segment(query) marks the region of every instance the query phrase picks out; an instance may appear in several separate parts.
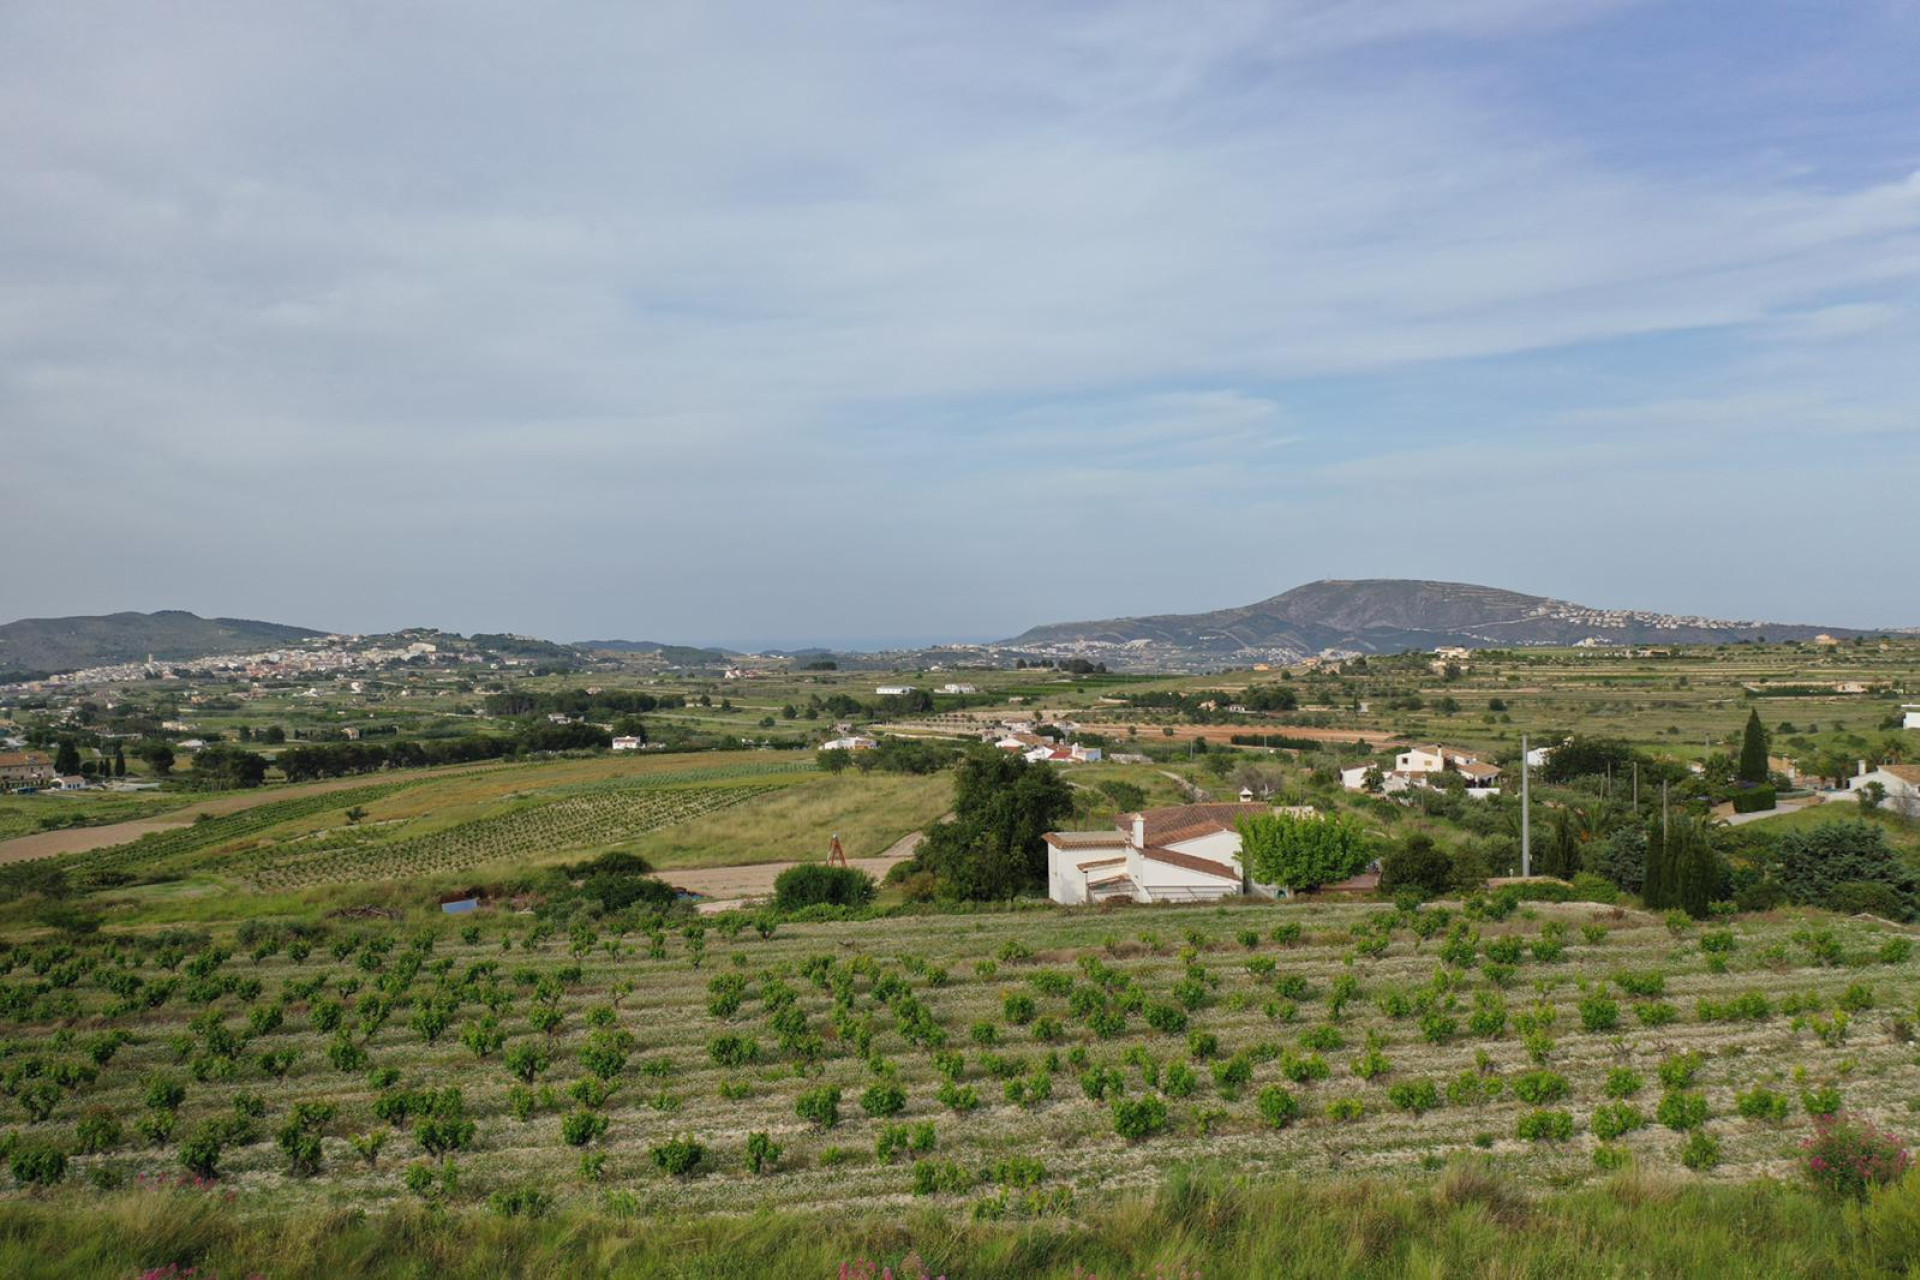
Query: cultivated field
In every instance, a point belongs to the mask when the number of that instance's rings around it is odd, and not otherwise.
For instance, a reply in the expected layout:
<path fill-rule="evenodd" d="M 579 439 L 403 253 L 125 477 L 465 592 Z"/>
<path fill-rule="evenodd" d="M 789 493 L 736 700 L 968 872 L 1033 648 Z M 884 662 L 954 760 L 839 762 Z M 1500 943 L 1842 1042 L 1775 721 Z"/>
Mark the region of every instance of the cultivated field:
<path fill-rule="evenodd" d="M 764 938 L 740 916 L 648 933 L 544 935 L 514 917 L 430 931 L 337 920 L 306 941 L 272 928 L 220 941 L 16 942 L 4 961 L 5 1085 L 18 1135 L 75 1151 L 69 1181 L 47 1194 L 83 1201 L 99 1186 L 175 1175 L 203 1139 L 242 1213 L 349 1198 L 368 1208 L 425 1198 L 466 1203 L 529 1189 L 565 1202 L 677 1215 L 828 1206 L 883 1215 L 926 1201 L 975 1217 L 1053 1217 L 1126 1188 L 1152 1188 L 1172 1162 L 1215 1157 L 1248 1174 L 1413 1173 L 1476 1149 L 1530 1186 L 1595 1178 L 1596 1158 L 1726 1180 L 1783 1172 L 1812 1112 L 1836 1109 L 1904 1125 L 1915 1077 L 1912 1017 L 1920 986 L 1904 935 L 1869 922 L 1772 918 L 1674 930 L 1642 914 L 1568 904 L 1522 908 L 1501 922 L 1430 907 L 1411 917 L 1377 905 L 1285 905 L 957 915 L 779 926 Z"/>

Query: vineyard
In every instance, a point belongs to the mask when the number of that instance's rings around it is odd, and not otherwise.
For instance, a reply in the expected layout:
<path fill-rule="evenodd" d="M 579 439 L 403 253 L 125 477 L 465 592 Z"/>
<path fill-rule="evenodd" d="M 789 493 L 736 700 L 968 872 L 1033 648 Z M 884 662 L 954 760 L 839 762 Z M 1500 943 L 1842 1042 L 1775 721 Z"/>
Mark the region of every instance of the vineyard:
<path fill-rule="evenodd" d="M 191 934 L 17 943 L 0 953 L 0 1082 L 14 1127 L 5 1141 L 16 1182 L 77 1206 L 114 1189 L 186 1176 L 217 1179 L 240 1214 L 280 1212 L 319 1193 L 364 1205 L 579 1206 L 674 1217 L 839 1204 L 857 1215 L 939 1205 L 962 1220 L 1068 1219 L 1077 1206 L 1157 1184 L 1172 1163 L 1222 1158 L 1247 1175 L 1418 1174 L 1460 1157 L 1483 1160 L 1529 1186 L 1576 1184 L 1628 1164 L 1709 1181 L 1790 1173 L 1816 1118 L 1842 1112 L 1901 1132 L 1912 1123 L 1917 981 L 1908 937 L 1868 921 L 1778 916 L 1702 925 L 1584 904 L 1522 906 L 1498 898 L 1466 908 L 1284 905 L 930 916 L 855 923 L 800 923 L 740 915 L 555 925 L 505 916 L 418 933 L 389 926 L 246 926 L 217 944 Z M 576 797 L 509 815 L 576 834 L 641 818 Z M 735 789 L 665 789 L 607 796 L 637 806 L 728 802 Z M 349 874 L 332 862 L 292 874 Z"/>
<path fill-rule="evenodd" d="M 137 868 L 143 872 L 180 870 L 192 865 L 198 855 L 303 819 L 377 801 L 417 783 L 391 782 L 344 790 L 334 790 L 259 805 L 230 814 L 210 816 L 177 829 L 149 834 L 129 843 L 90 852 L 65 861 L 69 869 L 82 876 L 108 872 L 124 872 Z"/>
<path fill-rule="evenodd" d="M 227 870 L 262 889 L 284 889 L 316 884 L 417 877 L 510 861 L 533 853 L 613 845 L 662 827 L 755 799 L 772 789 L 764 786 L 644 787 L 607 788 L 602 785 L 584 794 L 531 803 L 504 813 L 413 838 L 383 839 L 380 833 L 350 827 L 318 838 L 289 841 L 235 854 L 225 864 Z"/>
<path fill-rule="evenodd" d="M 657 768 L 655 760 L 617 775 L 572 782 L 573 762 L 399 777 L 270 801 L 62 860 L 65 867 L 84 882 L 111 883 L 119 878 L 214 874 L 262 891 L 423 876 L 613 844 L 747 802 L 813 773 L 811 760 L 728 760 L 707 768 Z"/>

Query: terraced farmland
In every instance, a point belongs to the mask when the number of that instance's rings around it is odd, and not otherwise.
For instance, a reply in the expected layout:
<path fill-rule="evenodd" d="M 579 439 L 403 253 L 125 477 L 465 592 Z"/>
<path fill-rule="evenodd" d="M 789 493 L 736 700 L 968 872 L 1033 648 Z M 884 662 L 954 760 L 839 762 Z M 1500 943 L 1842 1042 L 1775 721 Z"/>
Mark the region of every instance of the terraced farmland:
<path fill-rule="evenodd" d="M 563 1202 L 669 1216 L 836 1204 L 855 1214 L 897 1215 L 907 1204 L 938 1204 L 974 1218 L 1063 1217 L 1074 1204 L 1156 1184 L 1174 1161 L 1223 1156 L 1248 1175 L 1409 1174 L 1476 1151 L 1528 1184 L 1579 1182 L 1623 1162 L 1711 1180 L 1783 1172 L 1812 1115 L 1840 1108 L 1902 1130 L 1915 1090 L 1914 1008 L 1920 989 L 1906 935 L 1867 921 L 1783 917 L 1674 928 L 1643 914 L 1569 904 L 1522 908 L 1504 919 L 1447 909 L 1281 905 L 917 917 L 855 923 L 779 923 L 766 938 L 742 916 L 552 931 L 512 917 L 415 933 L 337 924 L 298 936 L 268 929 L 216 949 L 161 939 L 16 944 L 0 956 L 0 1016 L 9 1024 L 0 1073 L 18 1142 L 55 1144 L 69 1155 L 69 1177 L 47 1194 L 82 1202 L 101 1185 L 210 1165 L 251 1213 L 345 1193 L 358 1204 L 473 1203 L 531 1188 Z"/>

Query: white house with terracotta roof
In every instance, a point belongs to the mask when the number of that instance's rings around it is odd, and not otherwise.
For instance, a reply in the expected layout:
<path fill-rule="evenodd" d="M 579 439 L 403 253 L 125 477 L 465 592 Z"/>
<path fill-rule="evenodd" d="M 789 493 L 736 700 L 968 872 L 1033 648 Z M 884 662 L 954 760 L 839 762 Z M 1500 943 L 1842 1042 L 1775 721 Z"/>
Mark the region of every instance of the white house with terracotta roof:
<path fill-rule="evenodd" d="M 1241 818 L 1274 813 L 1273 806 L 1261 803 L 1224 803 L 1165 807 L 1118 815 L 1113 831 L 1047 832 L 1049 896 L 1056 902 L 1072 905 L 1122 898 L 1138 902 L 1204 902 L 1252 891 L 1241 862 L 1238 824 Z"/>
<path fill-rule="evenodd" d="M 1437 745 L 1414 745 L 1397 755 L 1395 765 L 1383 778 L 1383 790 L 1390 793 L 1406 790 L 1409 786 L 1434 786 L 1442 773 L 1457 772 L 1464 780 L 1469 793 L 1483 796 L 1498 794 L 1501 771 L 1497 766 L 1483 761 L 1473 752 Z"/>
<path fill-rule="evenodd" d="M 1862 762 L 1862 771 L 1847 781 L 1846 797 L 1857 800 L 1861 792 L 1870 784 L 1878 782 L 1884 790 L 1885 797 L 1883 803 L 1888 810 L 1910 816 L 1920 816 L 1920 765 L 1884 764 L 1868 771 Z"/>

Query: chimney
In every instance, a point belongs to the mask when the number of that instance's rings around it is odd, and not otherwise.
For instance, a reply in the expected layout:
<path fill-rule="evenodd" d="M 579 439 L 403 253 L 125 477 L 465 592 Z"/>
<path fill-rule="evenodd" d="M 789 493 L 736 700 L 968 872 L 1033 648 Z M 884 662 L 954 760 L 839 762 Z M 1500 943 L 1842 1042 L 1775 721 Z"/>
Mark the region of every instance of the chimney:
<path fill-rule="evenodd" d="M 1145 831 L 1145 824 L 1144 815 L 1135 812 L 1132 816 L 1132 843 L 1135 848 L 1146 848 Z"/>

